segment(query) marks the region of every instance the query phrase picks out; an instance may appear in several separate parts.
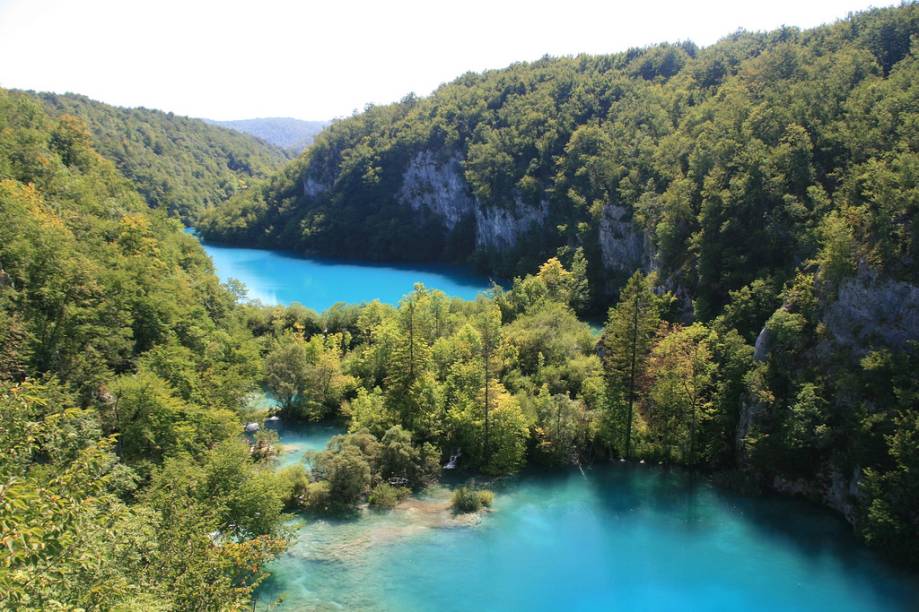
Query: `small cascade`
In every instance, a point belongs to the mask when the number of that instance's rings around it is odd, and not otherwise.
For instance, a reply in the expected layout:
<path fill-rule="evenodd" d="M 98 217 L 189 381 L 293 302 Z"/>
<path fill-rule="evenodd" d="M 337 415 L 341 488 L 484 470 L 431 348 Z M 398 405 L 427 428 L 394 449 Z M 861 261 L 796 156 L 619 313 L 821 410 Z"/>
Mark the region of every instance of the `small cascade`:
<path fill-rule="evenodd" d="M 457 450 L 455 454 L 452 454 L 447 464 L 442 468 L 446 470 L 451 470 L 456 468 L 457 462 L 461 455 L 461 451 Z"/>
<path fill-rule="evenodd" d="M 586 474 L 582 466 L 578 456 L 576 452 L 572 456 L 572 460 L 573 462 L 578 468 L 583 477 L 586 479 Z"/>

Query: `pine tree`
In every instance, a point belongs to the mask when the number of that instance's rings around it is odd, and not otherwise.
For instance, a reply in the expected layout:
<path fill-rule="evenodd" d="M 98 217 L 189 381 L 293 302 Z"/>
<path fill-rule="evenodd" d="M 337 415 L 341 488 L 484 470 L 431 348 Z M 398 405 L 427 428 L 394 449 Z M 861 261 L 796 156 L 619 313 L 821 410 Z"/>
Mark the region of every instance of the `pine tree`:
<path fill-rule="evenodd" d="M 621 292 L 618 304 L 610 310 L 602 340 L 604 367 L 610 392 L 609 420 L 612 430 L 607 433 L 614 439 L 620 426 L 623 434 L 624 455 L 627 459 L 631 453 L 631 437 L 636 389 L 660 322 L 661 307 L 669 298 L 657 296 L 653 290 L 653 276 L 644 276 L 637 270 Z M 621 413 L 625 407 L 624 420 Z"/>
<path fill-rule="evenodd" d="M 392 353 L 391 364 L 386 382 L 389 399 L 389 405 L 397 407 L 402 419 L 403 426 L 408 429 L 414 429 L 414 420 L 421 407 L 414 402 L 418 394 L 412 393 L 413 387 L 431 367 L 431 350 L 423 335 L 420 323 L 419 310 L 416 300 L 418 294 L 411 294 L 405 298 L 399 308 L 399 318 L 400 336 Z"/>

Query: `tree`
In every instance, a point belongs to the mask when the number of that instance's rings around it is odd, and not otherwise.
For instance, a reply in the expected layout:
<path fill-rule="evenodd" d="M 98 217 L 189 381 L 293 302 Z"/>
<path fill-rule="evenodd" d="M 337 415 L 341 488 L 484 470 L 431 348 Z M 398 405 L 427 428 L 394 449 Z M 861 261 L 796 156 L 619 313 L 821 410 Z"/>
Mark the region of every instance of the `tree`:
<path fill-rule="evenodd" d="M 663 442 L 664 450 L 668 457 L 672 459 L 671 448 L 674 443 L 685 448 L 688 441 L 688 452 L 683 453 L 682 459 L 693 466 L 697 461 L 697 434 L 700 420 L 707 419 L 713 410 L 712 397 L 717 366 L 713 360 L 711 332 L 699 322 L 686 327 L 675 327 L 654 346 L 648 361 L 649 397 L 651 406 L 647 409 L 654 415 L 649 417 L 652 433 L 658 435 Z"/>
<path fill-rule="evenodd" d="M 486 474 L 499 475 L 512 473 L 520 469 L 524 465 L 529 423 L 521 409 L 518 401 L 501 387 L 496 385 L 494 390 L 493 405 L 490 418 L 491 426 L 490 432 L 491 436 L 487 454 L 481 468 Z"/>
<path fill-rule="evenodd" d="M 668 302 L 669 296 L 659 297 L 653 291 L 654 276 L 645 276 L 639 271 L 634 273 L 621 292 L 617 305 L 610 310 L 602 338 L 603 358 L 609 390 L 608 434 L 612 443 L 621 432 L 624 458 L 630 457 L 634 405 L 637 399 L 638 384 L 660 322 L 662 306 Z"/>
<path fill-rule="evenodd" d="M 389 371 L 386 382 L 388 404 L 398 409 L 404 427 L 412 431 L 416 420 L 425 407 L 414 401 L 423 396 L 418 393 L 417 384 L 425 375 L 431 364 L 431 350 L 425 338 L 423 320 L 418 303 L 425 296 L 417 287 L 415 292 L 404 298 L 399 307 L 399 321 L 400 333 L 392 353 Z"/>
<path fill-rule="evenodd" d="M 372 474 L 371 463 L 377 452 L 377 441 L 370 436 L 370 442 L 362 442 L 358 434 L 348 434 L 344 436 L 338 436 L 331 441 L 327 450 L 317 454 L 313 460 L 313 471 L 316 478 L 328 482 L 329 496 L 333 505 L 342 508 L 350 508 L 357 504 L 370 487 Z M 373 448 L 371 455 L 363 451 Z"/>
<path fill-rule="evenodd" d="M 590 286 L 588 280 L 588 263 L 582 247 L 578 247 L 575 251 L 571 265 L 570 295 L 569 302 L 572 308 L 579 313 L 584 313 L 587 309 L 591 302 Z"/>
<path fill-rule="evenodd" d="M 564 394 L 551 395 L 545 384 L 533 401 L 536 421 L 531 427 L 532 437 L 535 444 L 535 450 L 541 461 L 551 465 L 569 465 L 579 461 L 590 434 L 589 429 L 590 419 L 581 400 L 571 398 Z"/>
<path fill-rule="evenodd" d="M 302 403 L 308 382 L 308 368 L 306 345 L 304 340 L 295 334 L 287 334 L 279 340 L 277 345 L 265 359 L 266 383 L 271 392 L 279 401 L 284 412 L 293 414 Z"/>
<path fill-rule="evenodd" d="M 493 399 L 491 391 L 492 379 L 496 373 L 495 353 L 501 340 L 501 316 L 500 309 L 496 306 L 486 302 L 480 298 L 479 305 L 482 309 L 474 321 L 480 336 L 480 357 L 482 366 L 484 391 L 483 396 L 484 411 L 483 454 L 485 461 L 489 461 L 491 450 L 489 437 L 490 423 L 490 415 Z"/>

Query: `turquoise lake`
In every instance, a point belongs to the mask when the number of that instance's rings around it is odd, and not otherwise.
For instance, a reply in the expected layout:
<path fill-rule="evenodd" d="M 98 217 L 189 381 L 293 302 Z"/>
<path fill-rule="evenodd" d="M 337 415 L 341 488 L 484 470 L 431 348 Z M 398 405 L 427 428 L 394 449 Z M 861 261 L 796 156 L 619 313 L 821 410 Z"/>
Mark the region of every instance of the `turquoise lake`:
<path fill-rule="evenodd" d="M 358 304 L 376 299 L 386 303 L 395 304 L 419 282 L 431 289 L 438 289 L 449 295 L 471 300 L 491 286 L 489 279 L 475 274 L 464 268 L 446 265 L 405 266 L 365 264 L 300 257 L 281 251 L 228 247 L 202 243 L 205 250 L 212 259 L 221 282 L 234 278 L 246 284 L 249 299 L 256 299 L 268 305 L 298 303 L 320 312 L 339 302 Z"/>
<path fill-rule="evenodd" d="M 858 611 L 919 609 L 919 580 L 886 564 L 856 541 L 849 526 L 839 517 L 818 506 L 785 497 L 746 497 L 723 491 L 701 477 L 650 465 L 616 464 L 549 474 L 525 474 L 488 485 L 496 492 L 493 512 L 455 517 L 449 509 L 450 483 L 433 488 L 386 513 L 364 512 L 354 520 L 330 520 L 301 517 L 294 522 L 295 536 L 287 552 L 268 567 L 271 575 L 257 592 L 256 609 L 294 610 L 491 611 L 779 610 Z M 394 303 L 418 281 L 462 297 L 472 297 L 488 283 L 452 272 L 317 262 L 274 252 L 206 246 L 221 278 L 236 277 L 249 285 L 252 297 L 279 304 L 296 300 L 319 311 L 338 301 L 361 302 L 375 298 Z M 295 426 L 275 421 L 266 425 L 278 431 L 282 448 L 279 467 L 301 461 L 306 450 L 320 450 L 339 429 L 331 426 Z"/>
<path fill-rule="evenodd" d="M 296 536 L 288 551 L 268 568 L 272 574 L 257 592 L 256 610 L 266 610 L 280 600 L 279 610 L 507 611 L 520 610 L 830 610 L 834 611 L 915 610 L 919 596 L 917 580 L 889 566 L 859 544 L 843 520 L 815 505 L 789 498 L 740 496 L 720 490 L 701 477 L 656 466 L 612 464 L 546 475 L 526 474 L 490 485 L 496 493 L 493 512 L 455 517 L 449 509 L 450 486 L 438 486 L 386 513 L 366 512 L 351 520 L 298 519 Z M 278 424 L 282 445 L 319 448 L 339 430 L 324 426 L 286 428 Z M 282 465 L 302 455 L 281 455 Z"/>

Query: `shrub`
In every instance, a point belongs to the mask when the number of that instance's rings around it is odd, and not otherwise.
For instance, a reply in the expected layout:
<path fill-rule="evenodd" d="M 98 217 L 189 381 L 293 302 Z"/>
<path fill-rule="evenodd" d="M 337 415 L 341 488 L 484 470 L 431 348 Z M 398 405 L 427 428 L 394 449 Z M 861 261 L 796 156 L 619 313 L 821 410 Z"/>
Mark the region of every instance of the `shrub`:
<path fill-rule="evenodd" d="M 488 490 L 477 490 L 471 487 L 462 486 L 457 488 L 454 492 L 451 505 L 455 512 L 465 513 L 476 512 L 483 507 L 491 507 L 494 497 L 493 492 Z"/>
<path fill-rule="evenodd" d="M 329 512 L 331 507 L 331 501 L 330 486 L 327 481 L 317 481 L 309 484 L 305 501 L 305 508 L 314 512 Z"/>
<path fill-rule="evenodd" d="M 278 472 L 278 476 L 282 484 L 284 493 L 283 499 L 286 509 L 291 510 L 300 509 L 306 507 L 308 501 L 310 484 L 308 475 L 305 468 L 302 464 L 295 464 L 285 468 Z"/>
<path fill-rule="evenodd" d="M 387 483 L 381 483 L 372 490 L 369 496 L 369 503 L 371 507 L 383 509 L 392 509 L 403 499 L 409 495 L 410 491 L 407 487 L 394 486 Z"/>

